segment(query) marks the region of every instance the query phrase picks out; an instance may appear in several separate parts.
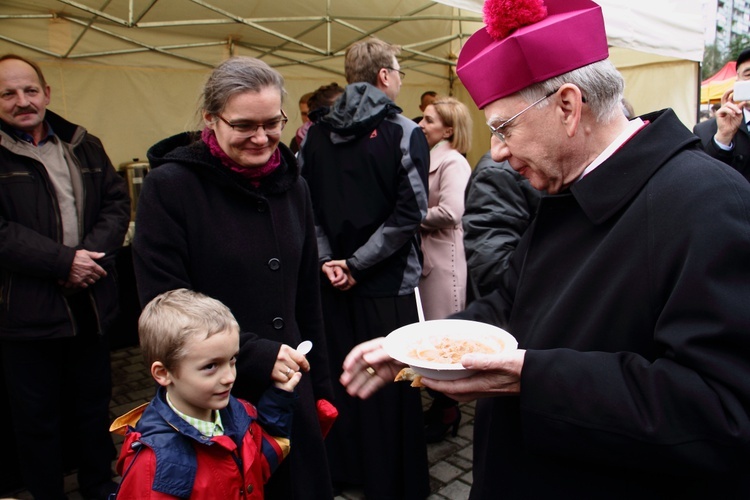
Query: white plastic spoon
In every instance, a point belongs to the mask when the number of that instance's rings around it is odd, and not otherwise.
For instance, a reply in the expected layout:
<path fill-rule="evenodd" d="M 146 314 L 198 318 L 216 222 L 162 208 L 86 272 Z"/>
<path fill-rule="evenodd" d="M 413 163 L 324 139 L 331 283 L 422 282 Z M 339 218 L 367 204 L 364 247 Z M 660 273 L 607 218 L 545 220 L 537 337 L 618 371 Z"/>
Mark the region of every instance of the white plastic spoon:
<path fill-rule="evenodd" d="M 308 340 L 305 340 L 300 343 L 296 349 L 299 353 L 303 355 L 307 355 L 311 350 L 313 346 L 312 342 Z"/>

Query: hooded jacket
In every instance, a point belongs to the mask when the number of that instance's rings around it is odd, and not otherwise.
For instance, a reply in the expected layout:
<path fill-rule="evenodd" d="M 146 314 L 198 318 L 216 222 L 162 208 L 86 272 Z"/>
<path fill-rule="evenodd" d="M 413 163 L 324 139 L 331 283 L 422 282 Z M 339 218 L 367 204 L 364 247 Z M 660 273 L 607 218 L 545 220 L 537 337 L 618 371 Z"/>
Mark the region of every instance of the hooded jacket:
<path fill-rule="evenodd" d="M 487 152 L 475 166 L 466 189 L 465 198 L 465 209 L 462 219 L 466 257 L 468 269 L 467 303 L 491 292 L 497 287 L 509 266 L 512 255 L 526 229 L 533 220 L 542 192 L 532 187 L 527 179 L 513 169 L 507 161 L 498 164 L 492 160 L 491 153 Z"/>
<path fill-rule="evenodd" d="M 295 159 L 286 146 L 279 144 L 282 155 L 281 164 L 255 187 L 244 177 L 224 167 L 197 135 L 183 133 L 157 143 L 148 152 L 151 169 L 145 179 L 139 199 L 133 248 L 134 262 L 139 298 L 144 305 L 159 293 L 178 288 L 192 289 L 221 301 L 230 308 L 241 328 L 241 345 L 233 394 L 255 403 L 270 383 L 271 371 L 282 343 L 296 347 L 302 340 L 309 339 L 315 346 L 307 357 L 312 368 L 297 385 L 300 401 L 295 413 L 293 436 L 295 451 L 266 489 L 292 488 L 304 498 L 315 498 L 314 492 L 330 490 L 324 446 L 316 409 L 316 400 L 333 400 L 320 302 L 319 270 L 312 211 L 307 185 L 300 177 Z M 290 468 L 294 482 L 287 476 Z"/>
<path fill-rule="evenodd" d="M 321 262 L 344 259 L 357 283 L 350 293 L 372 297 L 396 296 L 410 294 L 418 284 L 421 273 L 421 253 L 419 237 L 419 227 L 427 212 L 429 150 L 424 134 L 416 124 L 400 114 L 401 110 L 379 89 L 367 83 L 355 83 L 347 86 L 344 93 L 331 108 L 320 108 L 311 115 L 316 124 L 310 128 L 303 144 L 299 160 L 302 173 L 310 187 L 315 214 Z"/>
<path fill-rule="evenodd" d="M 68 278 L 76 250 L 81 249 L 106 253 L 105 257 L 97 261 L 108 275 L 79 293 L 87 294 L 96 311 L 98 333 L 102 335 L 113 322 L 117 314 L 118 296 L 114 256 L 122 246 L 130 219 L 130 201 L 125 182 L 115 171 L 99 139 L 47 109 L 45 118 L 62 144 L 64 154 L 72 166 L 71 174 L 80 176 L 81 189 L 76 202 L 79 218 L 80 244 L 75 248 L 63 245 L 62 222 L 56 194 L 44 165 L 39 161 L 26 155 L 8 124 L 0 121 L 0 339 L 19 340 L 71 337 L 77 333 L 66 298 L 67 291 L 57 282 Z"/>
<path fill-rule="evenodd" d="M 289 438 L 292 422 L 292 410 L 295 400 L 294 394 L 271 388 L 261 399 L 257 409 L 247 402 L 230 397 L 228 406 L 219 412 L 224 430 L 223 436 L 206 437 L 175 413 L 167 403 L 164 388 L 160 388 L 155 398 L 147 405 L 136 408 L 113 423 L 112 430 L 126 435 L 117 464 L 118 473 L 123 477 L 117 494 L 118 498 L 142 498 L 163 499 L 170 498 L 263 499 L 263 486 L 290 450 Z"/>

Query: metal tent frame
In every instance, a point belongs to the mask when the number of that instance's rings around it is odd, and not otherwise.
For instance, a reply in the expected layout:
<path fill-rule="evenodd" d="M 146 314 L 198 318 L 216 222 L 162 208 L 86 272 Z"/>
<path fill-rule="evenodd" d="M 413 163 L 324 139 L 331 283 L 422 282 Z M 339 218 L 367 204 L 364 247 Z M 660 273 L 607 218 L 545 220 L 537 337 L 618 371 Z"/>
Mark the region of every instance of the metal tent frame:
<path fill-rule="evenodd" d="M 342 76 L 342 56 L 351 43 L 373 35 L 402 46 L 402 66 L 432 78 L 451 80 L 454 76 L 453 69 L 462 42 L 481 26 L 481 16 L 433 1 L 415 0 L 379 0 L 372 2 L 345 0 L 286 0 L 275 2 L 264 0 L 245 1 L 227 0 L 8 0 L 0 3 L 0 41 L 55 59 L 86 60 L 102 64 L 212 67 L 225 56 L 238 54 L 249 55 L 263 59 L 274 67 L 302 67 Z"/>

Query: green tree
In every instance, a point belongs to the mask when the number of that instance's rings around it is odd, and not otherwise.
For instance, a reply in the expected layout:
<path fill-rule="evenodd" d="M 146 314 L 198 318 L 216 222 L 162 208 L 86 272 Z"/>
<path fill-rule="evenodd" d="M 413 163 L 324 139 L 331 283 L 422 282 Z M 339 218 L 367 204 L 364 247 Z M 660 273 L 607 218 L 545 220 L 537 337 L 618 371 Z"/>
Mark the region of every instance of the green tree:
<path fill-rule="evenodd" d="M 726 62 L 725 57 L 715 43 L 705 46 L 703 57 L 701 72 L 701 77 L 703 80 L 709 77 L 718 71 Z"/>
<path fill-rule="evenodd" d="M 744 50 L 750 48 L 750 35 L 738 35 L 732 36 L 728 49 L 727 60 L 728 61 L 736 60 L 740 53 Z"/>
<path fill-rule="evenodd" d="M 722 52 L 716 44 L 712 44 L 705 46 L 701 70 L 701 79 L 706 79 L 715 73 L 725 65 L 728 61 L 735 61 L 740 53 L 744 50 L 750 48 L 750 35 L 733 35 L 726 51 Z"/>

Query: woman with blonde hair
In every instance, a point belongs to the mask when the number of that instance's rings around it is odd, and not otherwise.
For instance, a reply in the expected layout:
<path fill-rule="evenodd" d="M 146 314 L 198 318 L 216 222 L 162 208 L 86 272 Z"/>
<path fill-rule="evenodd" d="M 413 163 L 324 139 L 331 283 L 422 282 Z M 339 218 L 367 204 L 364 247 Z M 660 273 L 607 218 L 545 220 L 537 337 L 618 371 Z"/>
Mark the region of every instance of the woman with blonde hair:
<path fill-rule="evenodd" d="M 463 245 L 463 232 L 461 221 L 464 209 L 464 192 L 472 170 L 464 155 L 470 147 L 470 136 L 471 120 L 467 107 L 453 97 L 438 97 L 435 102 L 427 106 L 420 124 L 430 147 L 429 195 L 427 216 L 421 225 L 422 247 L 424 258 L 424 266 L 419 287 L 426 319 L 441 319 L 462 310 L 465 305 L 467 271 Z"/>
<path fill-rule="evenodd" d="M 463 243 L 463 230 L 461 221 L 464 210 L 464 194 L 472 169 L 464 156 L 470 147 L 472 121 L 467 107 L 455 98 L 438 96 L 434 102 L 426 107 L 420 125 L 431 149 L 430 156 L 428 213 L 421 226 L 422 247 L 424 262 L 419 287 L 425 319 L 441 319 L 464 309 L 466 299 L 467 269 Z M 461 415 L 455 401 L 436 392 L 433 403 L 425 415 L 425 435 L 428 443 L 441 441 L 450 430 L 456 436 Z"/>

